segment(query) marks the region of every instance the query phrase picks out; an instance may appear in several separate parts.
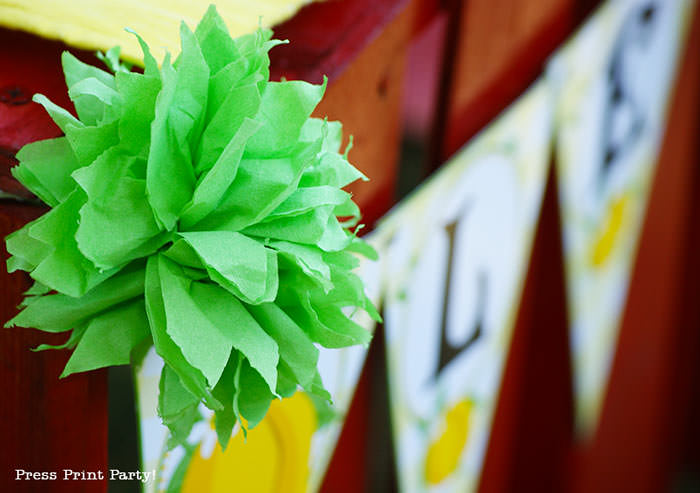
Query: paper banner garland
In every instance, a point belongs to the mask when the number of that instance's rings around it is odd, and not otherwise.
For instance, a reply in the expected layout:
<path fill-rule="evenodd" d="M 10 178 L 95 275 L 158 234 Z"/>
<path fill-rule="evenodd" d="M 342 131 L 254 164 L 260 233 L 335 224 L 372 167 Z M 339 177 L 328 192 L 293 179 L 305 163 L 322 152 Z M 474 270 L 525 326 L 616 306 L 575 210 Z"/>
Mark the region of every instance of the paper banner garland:
<path fill-rule="evenodd" d="M 538 82 L 516 103 L 409 198 L 392 210 L 376 232 L 385 255 L 386 287 L 384 310 L 392 421 L 401 491 L 470 491 L 475 490 L 489 436 L 491 422 L 526 271 L 544 189 L 551 142 L 551 95 L 545 82 Z"/>
<path fill-rule="evenodd" d="M 321 348 L 318 366 L 321 379 L 334 400 L 332 408 L 311 394 L 299 391 L 291 398 L 273 402 L 268 413 L 255 430 L 245 439 L 238 426 L 226 450 L 216 443 L 212 412 L 200 405 L 200 415 L 185 443 L 171 450 L 167 446 L 168 430 L 157 415 L 158 388 L 163 362 L 151 349 L 136 375 L 136 383 L 141 439 L 142 469 L 156 472 L 156 480 L 145 485 L 145 493 L 166 492 L 201 493 L 229 492 L 234 484 L 237 491 L 306 493 L 319 490 L 351 402 L 367 352 L 367 348 L 359 346 L 337 349 Z M 357 272 L 364 282 L 370 299 L 377 305 L 380 301 L 381 263 L 363 258 Z M 376 323 L 363 312 L 355 312 L 353 320 L 371 332 Z"/>
<path fill-rule="evenodd" d="M 557 91 L 557 158 L 570 317 L 577 429 L 586 435 L 592 431 L 598 418 L 611 365 L 658 151 L 664 128 L 666 108 L 685 31 L 689 1 L 628 0 L 606 3 L 550 63 L 547 75 Z"/>
<path fill-rule="evenodd" d="M 299 387 L 322 402 L 330 399 L 318 373 L 319 345 L 332 348 L 369 343 L 372 334 L 348 317 L 348 309 L 363 310 L 379 319 L 356 274 L 357 252 L 374 257 L 374 250 L 355 236 L 360 211 L 342 187 L 364 176 L 340 154 L 341 124 L 309 117 L 326 88 L 299 81 L 269 82 L 268 50 L 278 44 L 265 29 L 233 40 L 212 6 L 194 32 L 181 24 L 182 54 L 172 63 L 167 55 L 160 68 L 142 39 L 145 73 L 127 71 L 113 50 L 104 57 L 115 75 L 83 63 L 66 52 L 62 58 L 66 80 L 78 118 L 38 94 L 34 99 L 44 106 L 66 136 L 27 145 L 17 155 L 20 164 L 11 171 L 30 190 L 51 207 L 51 211 L 7 237 L 8 271 L 26 270 L 36 282 L 22 302 L 22 310 L 9 324 L 71 334 L 62 348 L 74 349 L 62 375 L 139 360 L 152 344 L 165 362 L 159 381 L 158 413 L 171 430 L 171 445 L 185 441 L 198 418 L 200 402 L 216 414 L 217 439 L 225 447 L 235 426 L 251 428 L 261 421 L 273 399 L 292 396 Z"/>

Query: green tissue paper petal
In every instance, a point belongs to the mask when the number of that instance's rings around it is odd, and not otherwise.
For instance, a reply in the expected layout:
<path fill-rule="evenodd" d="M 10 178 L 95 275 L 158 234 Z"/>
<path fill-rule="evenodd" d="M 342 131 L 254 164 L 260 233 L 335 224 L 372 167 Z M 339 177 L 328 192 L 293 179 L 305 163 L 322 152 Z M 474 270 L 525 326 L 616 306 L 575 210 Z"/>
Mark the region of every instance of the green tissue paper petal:
<path fill-rule="evenodd" d="M 185 358 L 192 366 L 200 370 L 209 383 L 209 387 L 214 387 L 218 381 L 231 352 L 232 344 L 221 332 L 217 327 L 213 325 L 199 308 L 194 297 L 193 281 L 186 276 L 181 267 L 164 257 L 160 257 L 159 272 L 161 283 L 161 290 L 166 317 L 166 329 L 167 333 L 182 351 Z M 195 326 L 197 330 L 191 330 Z"/>
<path fill-rule="evenodd" d="M 189 243 L 200 257 L 212 279 L 244 301 L 253 304 L 269 301 L 273 301 L 276 295 L 277 279 L 277 268 L 276 253 L 255 240 L 239 233 L 224 231 L 180 233 L 182 237 Z M 267 287 L 269 282 L 275 291 L 269 292 Z M 271 276 L 274 281 L 268 281 Z"/>
<path fill-rule="evenodd" d="M 109 70 L 98 69 L 65 52 L 61 59 L 69 95 L 76 113 L 60 107 L 41 95 L 35 96 L 65 135 L 26 145 L 17 155 L 19 163 L 11 173 L 52 210 L 7 237 L 8 271 L 26 270 L 35 282 L 7 326 L 30 327 L 52 333 L 67 333 L 63 345 L 42 344 L 35 350 L 73 350 L 62 375 L 133 362 L 150 343 L 164 361 L 157 412 L 171 431 L 170 446 L 182 442 L 200 416 L 201 404 L 215 411 L 217 437 L 225 447 L 237 422 L 247 431 L 263 420 L 272 399 L 289 397 L 301 388 L 314 395 L 317 407 L 331 413 L 330 400 L 318 373 L 319 346 L 336 347 L 369 343 L 372 334 L 349 319 L 348 314 L 358 309 L 380 319 L 353 270 L 358 266 L 357 254 L 377 256 L 351 229 L 359 223 L 361 213 L 344 186 L 364 176 L 341 154 L 342 124 L 311 116 L 327 86 L 298 81 L 269 82 L 269 50 L 280 43 L 267 29 L 232 39 L 213 5 L 193 32 L 181 23 L 181 53 L 172 64 L 168 54 L 159 66 L 145 41 L 134 33 L 144 52 L 143 74 L 120 62 L 118 47 L 98 56 Z"/>
<path fill-rule="evenodd" d="M 72 179 L 71 173 L 80 166 L 65 136 L 58 138 L 35 142 L 24 146 L 16 156 L 21 164 L 11 169 L 13 175 L 49 206 L 53 207 L 66 200 L 71 193 L 76 187 L 76 182 Z"/>
<path fill-rule="evenodd" d="M 18 236 L 8 246 L 8 251 L 14 255 L 25 255 L 34 259 L 40 259 L 30 274 L 37 281 L 61 293 L 76 297 L 81 296 L 116 272 L 100 270 L 80 253 L 76 239 L 76 235 L 79 224 L 79 211 L 85 200 L 84 194 L 79 190 L 75 190 L 65 201 L 37 220 L 26 226 L 26 236 Z"/>
<path fill-rule="evenodd" d="M 120 305 L 92 319 L 65 367 L 62 377 L 75 373 L 115 365 L 121 365 L 130 363 L 131 350 L 150 335 L 143 300 L 139 299 L 125 305 Z"/>
<path fill-rule="evenodd" d="M 235 389 L 233 409 L 236 415 L 244 418 L 247 422 L 247 427 L 251 429 L 255 427 L 264 417 L 274 396 L 270 391 L 266 383 L 257 372 L 254 371 L 246 359 L 241 357 L 239 363 L 235 376 Z"/>
<path fill-rule="evenodd" d="M 219 410 L 215 412 L 215 427 L 218 439 L 224 451 L 232 435 L 234 427 L 238 419 L 235 413 L 234 407 L 235 385 L 235 374 L 239 353 L 233 352 L 222 374 L 219 382 L 213 390 L 214 396 L 222 403 L 223 409 Z"/>
<path fill-rule="evenodd" d="M 277 342 L 264 330 L 245 308 L 243 304 L 222 289 L 212 285 L 198 284 L 199 306 L 206 311 L 207 315 L 230 341 L 234 348 L 245 355 L 250 365 L 265 381 L 271 392 L 277 387 L 277 373 L 276 368 L 279 361 L 279 350 Z"/>
<path fill-rule="evenodd" d="M 189 392 L 182 383 L 176 372 L 167 365 L 162 369 L 159 385 L 158 412 L 165 425 L 170 429 L 171 435 L 170 440 L 172 446 L 185 441 L 192 427 L 197 420 L 201 418 L 198 408 L 199 398 Z"/>
<path fill-rule="evenodd" d="M 161 416 L 166 419 L 172 419 L 180 415 L 188 409 L 198 404 L 198 399 L 184 387 L 176 373 L 167 365 L 164 365 L 159 383 L 159 396 L 158 409 Z"/>
<path fill-rule="evenodd" d="M 257 85 L 248 85 L 242 87 L 234 88 L 228 95 L 206 126 L 197 149 L 197 155 L 195 168 L 196 172 L 201 173 L 211 168 L 220 157 L 223 151 L 234 142 L 232 138 L 245 120 L 254 118 L 260 106 L 261 100 Z M 232 149 L 243 151 L 245 142 L 237 141 Z M 256 121 L 254 131 L 264 125 L 260 122 Z M 244 133 L 246 139 L 255 132 Z"/>
<path fill-rule="evenodd" d="M 232 60 L 240 58 L 240 54 L 233 39 L 231 37 L 225 24 L 216 11 L 213 5 L 209 7 L 202 20 L 195 30 L 195 35 L 199 43 L 202 53 L 210 69 L 211 74 L 215 74 Z"/>
<path fill-rule="evenodd" d="M 95 53 L 98 59 L 104 63 L 111 71 L 116 73 L 121 72 L 129 73 L 133 65 L 132 64 L 120 61 L 121 49 L 118 45 L 109 49 L 106 53 L 98 52 Z"/>
<path fill-rule="evenodd" d="M 35 296 L 31 303 L 26 306 L 17 316 L 8 322 L 6 326 L 12 325 L 35 328 L 50 332 L 60 332 L 69 330 L 113 307 L 142 295 L 144 291 L 144 271 L 142 262 L 136 262 L 80 297 L 74 297 L 60 293 Z"/>
<path fill-rule="evenodd" d="M 131 155 L 118 147 L 112 147 L 95 160 L 90 166 L 81 168 L 73 173 L 73 177 L 80 185 L 89 197 L 80 211 L 80 222 L 76 235 L 80 251 L 99 268 L 107 269 L 121 265 L 135 258 L 143 257 L 153 252 L 165 242 L 164 238 L 148 203 L 142 200 L 146 189 L 146 180 L 133 177 L 133 173 L 139 174 L 139 168 L 145 168 L 145 161 Z M 109 229 L 105 228 L 104 224 L 110 224 Z"/>
<path fill-rule="evenodd" d="M 261 305 L 252 305 L 247 308 L 256 320 L 279 345 L 280 359 L 288 365 L 297 381 L 303 387 L 309 385 L 316 369 L 319 352 L 311 340 L 282 309 L 272 302 Z"/>
<path fill-rule="evenodd" d="M 155 349 L 169 367 L 176 373 L 184 387 L 199 399 L 202 399 L 211 409 L 218 409 L 222 406 L 213 396 L 205 378 L 201 371 L 192 366 L 185 358 L 180 347 L 175 343 L 167 332 L 167 316 L 163 299 L 160 272 L 161 255 L 149 257 L 146 267 L 145 284 L 144 289 L 146 309 Z"/>
<path fill-rule="evenodd" d="M 297 390 L 297 382 L 290 368 L 284 361 L 281 360 L 277 368 L 278 372 L 278 381 L 276 389 L 276 394 L 283 398 L 291 397 Z"/>
<path fill-rule="evenodd" d="M 255 156 L 264 156 L 275 150 L 280 150 L 293 146 L 298 140 L 302 126 L 321 99 L 325 90 L 326 83 L 324 79 L 324 85 L 317 86 L 301 81 L 277 82 L 270 82 L 266 87 L 262 97 L 256 120 L 263 122 L 263 127 L 251 140 L 246 149 L 249 154 Z"/>
<path fill-rule="evenodd" d="M 65 343 L 57 345 L 41 344 L 35 348 L 30 349 L 36 352 L 52 349 L 73 349 L 78 343 L 81 339 L 87 328 L 86 326 L 82 326 L 73 330 L 68 338 Z"/>
<path fill-rule="evenodd" d="M 133 155 L 147 160 L 150 143 L 150 127 L 155 115 L 155 102 L 161 87 L 161 82 L 159 78 L 130 72 L 128 73 L 117 73 L 116 78 L 116 87 L 122 98 L 122 115 L 118 122 L 119 143 L 122 148 L 128 151 Z"/>

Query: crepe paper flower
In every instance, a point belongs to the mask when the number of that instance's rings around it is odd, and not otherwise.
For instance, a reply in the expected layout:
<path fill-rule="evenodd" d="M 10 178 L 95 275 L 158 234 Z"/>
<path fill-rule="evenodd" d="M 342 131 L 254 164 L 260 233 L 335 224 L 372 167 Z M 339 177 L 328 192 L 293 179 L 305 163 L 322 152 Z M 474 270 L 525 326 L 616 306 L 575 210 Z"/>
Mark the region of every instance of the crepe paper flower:
<path fill-rule="evenodd" d="M 212 5 L 194 32 L 181 24 L 181 53 L 172 64 L 168 54 L 159 67 L 145 42 L 136 34 L 144 52 L 144 73 L 130 72 L 113 49 L 103 57 L 113 74 L 82 63 L 66 51 L 62 58 L 66 81 L 78 118 L 39 94 L 33 100 L 43 105 L 66 136 L 29 144 L 19 151 L 13 175 L 52 209 L 6 238 L 9 271 L 26 270 L 35 281 L 10 326 L 32 327 L 49 332 L 71 332 L 65 345 L 38 347 L 74 349 L 62 375 L 136 361 L 152 343 L 165 362 L 160 383 L 159 414 L 171 430 L 175 444 L 185 439 L 198 415 L 200 401 L 214 412 L 218 438 L 224 447 L 236 422 L 252 428 L 264 417 L 272 399 L 291 396 L 300 388 L 330 401 L 317 371 L 318 345 L 333 348 L 369 343 L 372 335 L 346 315 L 359 308 L 380 319 L 353 270 L 358 265 L 357 253 L 372 257 L 377 254 L 352 232 L 359 220 L 359 210 L 343 187 L 358 179 L 366 179 L 340 152 L 341 124 L 310 117 L 326 88 L 301 81 L 269 82 L 269 49 L 279 44 L 266 29 L 233 40 Z"/>

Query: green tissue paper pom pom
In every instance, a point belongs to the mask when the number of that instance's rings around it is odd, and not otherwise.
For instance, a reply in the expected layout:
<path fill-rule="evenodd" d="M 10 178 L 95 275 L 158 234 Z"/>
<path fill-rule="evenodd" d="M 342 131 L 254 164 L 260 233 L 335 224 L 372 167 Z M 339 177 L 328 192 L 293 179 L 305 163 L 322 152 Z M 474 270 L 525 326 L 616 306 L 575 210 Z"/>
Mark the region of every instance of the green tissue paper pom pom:
<path fill-rule="evenodd" d="M 237 419 L 252 428 L 263 418 L 272 399 L 289 396 L 300 388 L 329 401 L 317 370 L 318 344 L 331 348 L 370 343 L 371 334 L 347 317 L 347 308 L 364 310 L 379 320 L 359 278 L 352 272 L 358 261 L 353 252 L 374 253 L 350 230 L 359 222 L 359 210 L 343 187 L 364 176 L 340 152 L 341 124 L 310 117 L 326 88 L 301 81 L 269 82 L 269 50 L 278 43 L 266 29 L 233 40 L 212 6 L 193 33 L 181 24 L 181 53 L 173 63 L 167 55 L 159 67 L 142 38 L 145 71 L 140 74 L 119 63 L 118 48 L 101 57 L 113 74 L 83 63 L 66 52 L 62 58 L 66 81 L 78 118 L 41 95 L 35 96 L 66 136 L 28 144 L 17 155 L 19 163 L 11 172 L 52 210 L 7 237 L 8 271 L 26 270 L 36 282 L 21 305 L 22 311 L 7 324 L 71 334 L 64 346 L 41 346 L 37 349 L 74 349 L 62 375 L 128 363 L 152 343 L 165 362 L 160 384 L 159 413 L 176 440 L 187 436 L 200 402 L 216 412 L 219 441 L 225 446 Z"/>

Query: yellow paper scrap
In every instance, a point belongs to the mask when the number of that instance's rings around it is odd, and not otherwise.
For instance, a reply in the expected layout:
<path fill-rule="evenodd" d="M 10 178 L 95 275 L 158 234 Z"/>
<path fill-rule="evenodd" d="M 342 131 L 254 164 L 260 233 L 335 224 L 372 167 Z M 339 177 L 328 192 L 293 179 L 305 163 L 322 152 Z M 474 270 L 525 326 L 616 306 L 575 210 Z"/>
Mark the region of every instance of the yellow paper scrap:
<path fill-rule="evenodd" d="M 163 0 L 0 0 L 0 25 L 8 28 L 23 30 L 47 38 L 60 40 L 74 47 L 91 50 L 106 50 L 115 45 L 121 46 L 123 59 L 140 64 L 141 52 L 136 38 L 123 30 L 126 26 L 137 32 L 150 44 L 157 59 L 162 59 L 166 50 L 175 55 L 180 52 L 178 24 L 182 19 L 192 30 L 203 16 L 211 1 Z M 233 37 L 253 32 L 258 26 L 271 27 L 292 17 L 300 8 L 314 0 L 218 0 L 215 5 Z"/>

